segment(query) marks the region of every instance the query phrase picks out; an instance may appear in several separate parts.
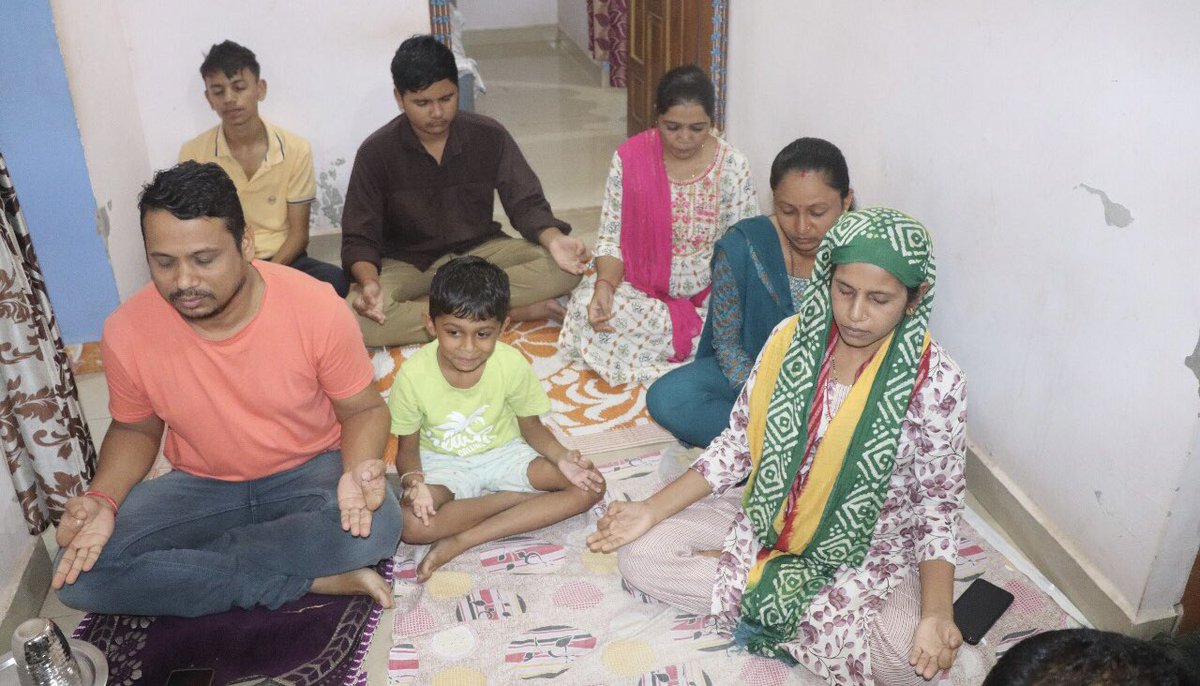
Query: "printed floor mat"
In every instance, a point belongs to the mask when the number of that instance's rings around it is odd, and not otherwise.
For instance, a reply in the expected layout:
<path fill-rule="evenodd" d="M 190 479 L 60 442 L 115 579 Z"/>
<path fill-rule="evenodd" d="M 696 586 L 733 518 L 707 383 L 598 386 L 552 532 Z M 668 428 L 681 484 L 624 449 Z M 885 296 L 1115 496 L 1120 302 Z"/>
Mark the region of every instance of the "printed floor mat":
<path fill-rule="evenodd" d="M 749 655 L 716 633 L 707 617 L 684 613 L 624 589 L 614 556 L 591 553 L 584 544 L 605 504 L 594 510 L 538 532 L 511 537 L 470 550 L 435 573 L 424 586 L 414 583 L 415 565 L 423 551 L 401 544 L 396 559 L 396 598 L 388 686 L 424 684 L 516 684 L 531 681 L 571 684 L 707 685 L 740 683 L 755 686 L 824 683 L 802 667 L 790 668 L 779 661 Z M 956 595 L 980 575 L 1013 593 L 1017 600 L 979 646 L 988 664 L 1022 638 L 1040 631 L 1075 626 L 1075 622 L 1030 580 L 1015 570 L 964 522 L 955 585 Z M 607 501 L 643 498 L 662 487 L 657 452 L 600 467 L 608 482 Z M 972 671 L 964 664 L 954 678 L 944 673 L 930 684 L 978 683 L 982 678 L 964 679 L 958 673 Z M 975 665 L 974 674 L 982 674 L 987 664 Z"/>

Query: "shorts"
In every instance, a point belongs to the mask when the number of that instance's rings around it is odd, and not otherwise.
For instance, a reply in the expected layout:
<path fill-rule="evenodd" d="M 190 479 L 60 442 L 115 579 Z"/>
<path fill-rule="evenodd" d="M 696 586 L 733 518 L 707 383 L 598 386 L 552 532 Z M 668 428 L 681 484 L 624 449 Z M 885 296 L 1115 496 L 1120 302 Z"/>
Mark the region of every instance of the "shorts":
<path fill-rule="evenodd" d="M 477 497 L 486 492 L 506 491 L 511 492 L 539 492 L 528 479 L 528 465 L 540 455 L 522 439 L 518 438 L 497 448 L 467 457 L 449 455 L 421 449 L 420 454 L 425 484 L 444 486 L 451 491 L 456 499 Z"/>

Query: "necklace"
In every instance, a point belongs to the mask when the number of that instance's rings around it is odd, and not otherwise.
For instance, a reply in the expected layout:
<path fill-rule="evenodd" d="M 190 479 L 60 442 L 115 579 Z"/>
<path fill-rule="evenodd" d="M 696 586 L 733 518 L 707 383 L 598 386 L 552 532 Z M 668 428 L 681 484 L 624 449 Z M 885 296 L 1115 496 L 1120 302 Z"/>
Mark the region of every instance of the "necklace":
<path fill-rule="evenodd" d="M 699 150 L 688 160 L 699 159 L 704 162 L 696 173 L 690 173 L 683 178 L 677 178 L 668 174 L 670 180 L 678 184 L 688 184 L 697 180 L 701 177 L 708 171 L 711 161 L 705 155 L 709 137 L 701 143 Z"/>

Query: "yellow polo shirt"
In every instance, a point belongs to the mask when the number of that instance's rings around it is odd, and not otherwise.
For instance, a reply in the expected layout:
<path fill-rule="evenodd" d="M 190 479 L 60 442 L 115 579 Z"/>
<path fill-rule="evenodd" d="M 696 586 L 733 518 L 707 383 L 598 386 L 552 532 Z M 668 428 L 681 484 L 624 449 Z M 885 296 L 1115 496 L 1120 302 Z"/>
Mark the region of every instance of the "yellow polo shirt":
<path fill-rule="evenodd" d="M 315 179 L 310 145 L 305 139 L 262 120 L 267 131 L 268 147 L 262 163 L 252 178 L 247 178 L 242 167 L 233 156 L 220 124 L 181 146 L 179 161 L 215 162 L 225 170 L 236 186 L 247 224 L 253 231 L 256 248 L 256 257 L 263 259 L 270 258 L 280 249 L 287 235 L 287 205 L 292 204 L 306 204 L 315 201 Z"/>

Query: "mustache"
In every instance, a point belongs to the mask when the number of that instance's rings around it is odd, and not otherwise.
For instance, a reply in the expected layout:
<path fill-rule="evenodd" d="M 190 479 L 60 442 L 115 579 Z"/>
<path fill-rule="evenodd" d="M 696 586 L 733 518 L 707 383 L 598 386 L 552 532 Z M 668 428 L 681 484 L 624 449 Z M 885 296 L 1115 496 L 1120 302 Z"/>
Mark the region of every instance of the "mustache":
<path fill-rule="evenodd" d="M 167 297 L 170 302 L 175 302 L 181 299 L 188 298 L 212 298 L 215 296 L 210 292 L 197 289 L 186 289 L 173 292 Z"/>

